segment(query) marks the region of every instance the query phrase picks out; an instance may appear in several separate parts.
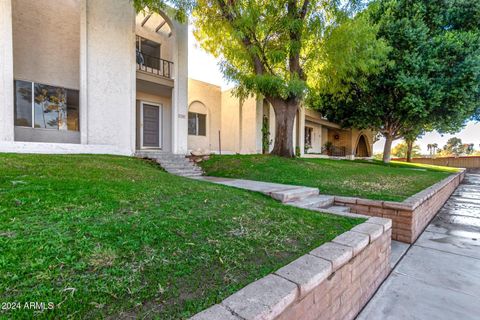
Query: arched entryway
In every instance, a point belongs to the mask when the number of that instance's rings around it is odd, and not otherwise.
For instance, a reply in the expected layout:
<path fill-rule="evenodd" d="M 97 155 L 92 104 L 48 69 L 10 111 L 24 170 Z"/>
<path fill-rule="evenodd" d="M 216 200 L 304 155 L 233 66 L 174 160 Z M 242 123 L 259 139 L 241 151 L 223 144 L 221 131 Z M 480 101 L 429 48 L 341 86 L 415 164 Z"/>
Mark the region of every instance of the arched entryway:
<path fill-rule="evenodd" d="M 366 139 L 364 135 L 361 135 L 359 138 L 356 149 L 355 157 L 368 157 L 370 156 Z"/>

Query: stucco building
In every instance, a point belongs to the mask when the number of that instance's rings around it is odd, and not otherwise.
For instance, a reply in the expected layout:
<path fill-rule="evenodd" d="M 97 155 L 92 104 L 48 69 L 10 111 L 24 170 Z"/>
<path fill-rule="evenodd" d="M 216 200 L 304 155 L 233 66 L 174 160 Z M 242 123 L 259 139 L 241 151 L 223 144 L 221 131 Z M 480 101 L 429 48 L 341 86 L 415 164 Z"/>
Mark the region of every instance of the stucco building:
<path fill-rule="evenodd" d="M 206 128 L 200 132 L 193 130 L 189 130 L 188 141 L 188 151 L 198 151 L 206 153 L 220 153 L 227 154 L 238 153 L 242 154 L 259 153 L 270 151 L 273 147 L 275 136 L 275 117 L 273 108 L 264 99 L 257 97 L 251 97 L 242 101 L 233 95 L 231 90 L 222 91 L 220 87 L 193 79 L 189 79 L 188 85 L 189 117 L 193 126 L 197 123 Z M 369 130 L 345 129 L 325 119 L 320 113 L 302 107 L 296 115 L 294 131 L 294 144 L 299 153 L 309 156 L 371 157 L 373 146 L 373 133 Z M 199 114 L 203 116 L 199 122 Z"/>
<path fill-rule="evenodd" d="M 0 0 L 0 152 L 27 152 L 106 153 L 132 155 L 139 147 L 157 148 L 176 153 L 187 153 L 187 84 L 188 26 L 171 19 L 167 13 L 158 14 L 142 13 L 136 14 L 129 0 Z"/>
<path fill-rule="evenodd" d="M 194 80 L 188 80 L 188 26 L 172 19 L 169 12 L 155 13 L 143 12 L 136 14 L 130 0 L 0 0 L 0 152 L 63 153 L 94 153 L 132 155 L 141 150 L 151 150 L 184 155 L 193 150 L 220 153 L 262 153 L 273 147 L 275 126 L 273 109 L 262 99 L 254 97 L 241 101 L 228 91 L 221 92 L 220 87 Z M 345 130 L 323 118 L 314 111 L 302 109 L 298 112 L 294 133 L 294 142 L 300 153 L 311 153 L 338 156 L 371 156 L 372 136 L 368 131 Z"/>

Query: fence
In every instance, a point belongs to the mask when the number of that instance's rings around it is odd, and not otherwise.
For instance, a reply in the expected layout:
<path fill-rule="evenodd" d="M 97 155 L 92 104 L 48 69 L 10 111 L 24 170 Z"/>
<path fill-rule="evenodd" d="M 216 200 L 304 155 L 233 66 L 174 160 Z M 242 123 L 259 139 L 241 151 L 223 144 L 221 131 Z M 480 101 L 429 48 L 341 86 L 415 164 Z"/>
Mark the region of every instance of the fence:
<path fill-rule="evenodd" d="M 433 165 L 444 166 L 463 168 L 480 168 L 480 156 L 466 156 L 462 157 L 449 157 L 427 158 L 413 158 L 412 161 L 414 163 L 420 163 Z M 393 159 L 395 160 L 402 161 L 406 161 L 406 158 Z"/>

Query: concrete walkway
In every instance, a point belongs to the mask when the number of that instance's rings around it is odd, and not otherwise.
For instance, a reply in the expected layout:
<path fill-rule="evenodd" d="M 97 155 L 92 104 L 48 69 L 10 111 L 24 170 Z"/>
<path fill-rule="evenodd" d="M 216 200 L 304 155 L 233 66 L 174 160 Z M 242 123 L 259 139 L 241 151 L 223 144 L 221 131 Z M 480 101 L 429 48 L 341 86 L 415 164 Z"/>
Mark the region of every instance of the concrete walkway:
<path fill-rule="evenodd" d="M 285 204 L 301 208 L 328 213 L 352 217 L 364 217 L 366 216 L 350 213 L 350 208 L 343 206 L 334 206 L 334 196 L 319 194 L 319 190 L 316 188 L 265 182 L 241 179 L 224 178 L 207 176 L 191 177 L 194 179 L 233 187 L 265 194 Z"/>
<path fill-rule="evenodd" d="M 468 173 L 464 181 L 455 192 L 404 257 L 400 261 L 372 299 L 357 318 L 362 320 L 407 319 L 437 320 L 442 319 L 450 320 L 455 319 L 480 319 L 480 170 Z"/>

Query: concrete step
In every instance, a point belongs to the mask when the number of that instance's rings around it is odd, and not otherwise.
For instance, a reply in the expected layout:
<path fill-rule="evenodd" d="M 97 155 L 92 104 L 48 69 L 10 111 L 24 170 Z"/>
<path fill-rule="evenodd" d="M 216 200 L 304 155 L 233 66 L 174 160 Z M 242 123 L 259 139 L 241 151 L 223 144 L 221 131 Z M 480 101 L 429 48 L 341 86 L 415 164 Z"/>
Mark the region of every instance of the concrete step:
<path fill-rule="evenodd" d="M 136 156 L 142 158 L 146 158 L 154 160 L 163 168 L 168 172 L 175 175 L 187 177 L 195 177 L 203 175 L 202 169 L 196 165 L 183 155 L 177 155 L 161 151 L 140 151 L 136 153 Z"/>
<path fill-rule="evenodd" d="M 182 160 L 176 161 L 162 161 L 157 159 L 156 161 L 163 166 L 180 166 L 193 165 L 192 163 L 185 161 L 180 161 Z"/>
<path fill-rule="evenodd" d="M 185 173 L 177 174 L 178 176 L 187 177 L 198 177 L 202 176 L 202 173 L 198 172 L 199 173 Z"/>
<path fill-rule="evenodd" d="M 135 156 L 139 157 L 156 158 L 176 158 L 178 157 L 185 158 L 185 155 L 181 154 L 174 154 L 160 151 L 156 152 L 150 151 L 139 151 L 135 153 Z"/>
<path fill-rule="evenodd" d="M 194 174 L 198 173 L 202 174 L 203 173 L 202 171 L 191 168 L 189 169 L 180 170 L 174 169 L 164 169 L 168 172 L 172 174 Z"/>
<path fill-rule="evenodd" d="M 307 198 L 311 196 L 314 196 L 319 194 L 319 190 L 317 188 L 299 187 L 297 188 L 289 189 L 285 190 L 273 191 L 270 194 L 271 197 L 284 203 L 289 202 L 298 201 L 298 200 Z"/>
<path fill-rule="evenodd" d="M 165 170 L 173 173 L 178 172 L 187 171 L 204 172 L 200 169 L 195 167 L 181 167 L 183 168 L 175 167 L 163 167 Z"/>
<path fill-rule="evenodd" d="M 181 169 L 186 168 L 200 168 L 192 164 L 188 163 L 160 163 L 160 164 L 162 167 L 175 168 Z"/>
<path fill-rule="evenodd" d="M 333 196 L 321 195 L 314 195 L 306 198 L 301 199 L 288 203 L 287 204 L 303 208 L 322 208 L 332 206 L 334 202 L 334 198 Z"/>
<path fill-rule="evenodd" d="M 329 206 L 331 207 L 326 207 L 327 210 L 333 212 L 337 212 L 348 213 L 350 212 L 350 208 L 346 206 Z"/>

